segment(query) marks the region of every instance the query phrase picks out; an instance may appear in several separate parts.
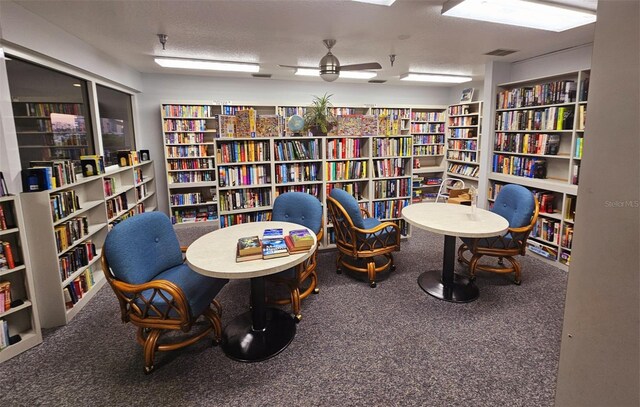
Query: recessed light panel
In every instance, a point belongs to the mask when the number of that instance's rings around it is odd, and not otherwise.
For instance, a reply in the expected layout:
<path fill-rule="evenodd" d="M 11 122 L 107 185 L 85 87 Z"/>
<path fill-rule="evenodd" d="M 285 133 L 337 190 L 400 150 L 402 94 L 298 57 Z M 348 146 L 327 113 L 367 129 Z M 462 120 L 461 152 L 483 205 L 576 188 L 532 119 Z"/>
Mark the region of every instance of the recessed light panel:
<path fill-rule="evenodd" d="M 402 75 L 401 74 L 400 79 L 406 81 L 430 82 L 435 83 L 461 83 L 468 82 L 472 80 L 472 78 L 467 76 L 448 75 L 440 74 L 411 73 L 406 73 Z"/>
<path fill-rule="evenodd" d="M 443 5 L 442 14 L 446 16 L 457 17 L 490 22 L 558 32 L 596 22 L 596 16 L 594 12 L 534 1 L 516 0 L 450 0 Z"/>
<path fill-rule="evenodd" d="M 213 61 L 175 58 L 155 58 L 155 62 L 159 65 L 166 68 L 194 69 L 205 70 L 240 72 L 259 72 L 260 68 L 259 64 L 233 62 Z"/>

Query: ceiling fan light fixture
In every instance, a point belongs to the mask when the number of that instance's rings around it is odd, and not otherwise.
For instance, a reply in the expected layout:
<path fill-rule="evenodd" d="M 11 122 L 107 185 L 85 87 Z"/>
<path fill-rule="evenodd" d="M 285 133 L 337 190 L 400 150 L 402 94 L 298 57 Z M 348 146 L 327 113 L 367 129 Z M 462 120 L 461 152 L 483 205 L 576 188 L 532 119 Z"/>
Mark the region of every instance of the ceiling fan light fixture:
<path fill-rule="evenodd" d="M 351 0 L 357 2 L 358 2 L 371 4 L 385 6 L 390 6 L 397 0 Z"/>
<path fill-rule="evenodd" d="M 352 79 L 370 79 L 376 77 L 378 73 L 366 71 L 342 71 L 336 75 L 336 79 L 338 77 Z M 303 76 L 321 76 L 319 69 L 311 68 L 297 68 L 294 75 Z M 325 76 L 330 74 L 325 74 Z"/>
<path fill-rule="evenodd" d="M 451 75 L 441 74 L 409 73 L 405 73 L 400 76 L 400 80 L 409 81 L 427 82 L 438 83 L 461 83 L 468 82 L 472 80 L 472 78 L 468 76 Z"/>
<path fill-rule="evenodd" d="M 554 4 L 544 3 L 536 1 L 514 0 L 449 0 L 442 7 L 441 15 L 510 25 L 559 32 L 596 22 L 596 14 L 589 10 L 580 9 Z"/>
<path fill-rule="evenodd" d="M 259 72 L 260 68 L 260 64 L 250 63 L 218 61 L 177 58 L 155 58 L 154 61 L 159 65 L 165 68 L 194 69 L 203 70 L 225 71 L 236 72 L 248 72 L 252 73 Z"/>

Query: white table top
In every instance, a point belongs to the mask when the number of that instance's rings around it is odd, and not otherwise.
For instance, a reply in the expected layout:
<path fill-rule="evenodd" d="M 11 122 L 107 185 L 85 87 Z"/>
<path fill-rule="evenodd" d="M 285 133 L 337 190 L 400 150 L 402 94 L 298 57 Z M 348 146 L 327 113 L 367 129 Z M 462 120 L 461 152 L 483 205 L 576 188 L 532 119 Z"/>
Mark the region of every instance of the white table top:
<path fill-rule="evenodd" d="M 260 259 L 242 262 L 236 262 L 236 250 L 238 238 L 258 235 L 260 238 L 264 230 L 268 228 L 282 228 L 285 235 L 291 230 L 304 228 L 304 226 L 288 222 L 268 221 L 266 222 L 254 222 L 235 225 L 213 231 L 199 238 L 188 247 L 186 254 L 186 262 L 193 270 L 205 275 L 220 278 L 238 279 L 258 277 L 276 273 L 290 268 L 302 262 L 311 256 L 317 245 L 316 235 L 313 231 L 309 230 L 314 239 L 314 244 L 310 250 L 302 253 L 291 254 L 287 256 L 268 259 Z"/>
<path fill-rule="evenodd" d="M 460 237 L 467 237 L 476 238 L 496 236 L 503 234 L 507 230 L 509 225 L 507 220 L 501 216 L 492 212 L 475 207 L 473 215 L 471 206 L 442 203 L 418 203 L 409 205 L 403 208 L 402 213 L 403 218 L 410 224 L 422 229 L 441 234 Z"/>

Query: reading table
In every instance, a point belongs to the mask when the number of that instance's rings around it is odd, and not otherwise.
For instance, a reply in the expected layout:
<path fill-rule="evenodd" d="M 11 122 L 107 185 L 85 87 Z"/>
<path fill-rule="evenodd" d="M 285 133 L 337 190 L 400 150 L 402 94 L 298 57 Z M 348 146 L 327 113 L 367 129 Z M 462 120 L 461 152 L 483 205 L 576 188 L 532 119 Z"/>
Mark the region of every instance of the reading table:
<path fill-rule="evenodd" d="M 269 359 L 284 350 L 295 336 L 296 325 L 293 317 L 284 311 L 265 306 L 265 289 L 264 276 L 286 270 L 302 262 L 311 256 L 317 245 L 315 233 L 310 232 L 314 239 L 314 243 L 310 250 L 281 257 L 240 262 L 236 262 L 236 247 L 239 237 L 262 236 L 264 229 L 282 228 L 285 235 L 292 230 L 305 228 L 298 224 L 287 222 L 269 221 L 240 224 L 216 230 L 201 237 L 190 245 L 186 253 L 187 264 L 195 271 L 208 276 L 232 279 L 251 278 L 251 310 L 240 315 L 226 325 L 223 331 L 221 347 L 228 357 L 242 362 L 255 362 Z"/>
<path fill-rule="evenodd" d="M 497 236 L 507 231 L 509 225 L 507 220 L 499 215 L 489 211 L 469 206 L 443 203 L 418 203 L 404 207 L 402 211 L 403 218 L 410 224 L 422 229 L 445 235 L 443 262 L 443 271 L 436 270 L 426 271 L 419 276 L 418 283 L 425 292 L 439 299 L 452 302 L 470 302 L 476 300 L 480 292 L 474 283 L 454 273 L 456 237 L 464 237 L 477 238 Z"/>

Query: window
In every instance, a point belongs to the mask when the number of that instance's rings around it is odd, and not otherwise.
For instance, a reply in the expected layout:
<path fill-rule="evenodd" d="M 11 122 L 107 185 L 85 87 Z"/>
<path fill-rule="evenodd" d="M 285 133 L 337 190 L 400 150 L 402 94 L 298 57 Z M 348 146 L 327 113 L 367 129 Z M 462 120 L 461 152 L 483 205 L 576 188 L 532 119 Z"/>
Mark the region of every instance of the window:
<path fill-rule="evenodd" d="M 88 101 L 87 82 L 82 79 L 39 65 L 8 56 L 6 64 L 22 169 L 30 167 L 30 163 L 63 159 L 73 160 L 76 164 L 76 171 L 80 171 L 79 159 L 81 155 L 95 154 L 92 132 L 91 119 Z"/>
<path fill-rule="evenodd" d="M 133 129 L 131 95 L 104 86 L 96 85 L 103 147 L 105 166 L 117 165 L 117 154 L 118 150 L 126 150 L 130 151 L 135 150 L 135 139 Z"/>

